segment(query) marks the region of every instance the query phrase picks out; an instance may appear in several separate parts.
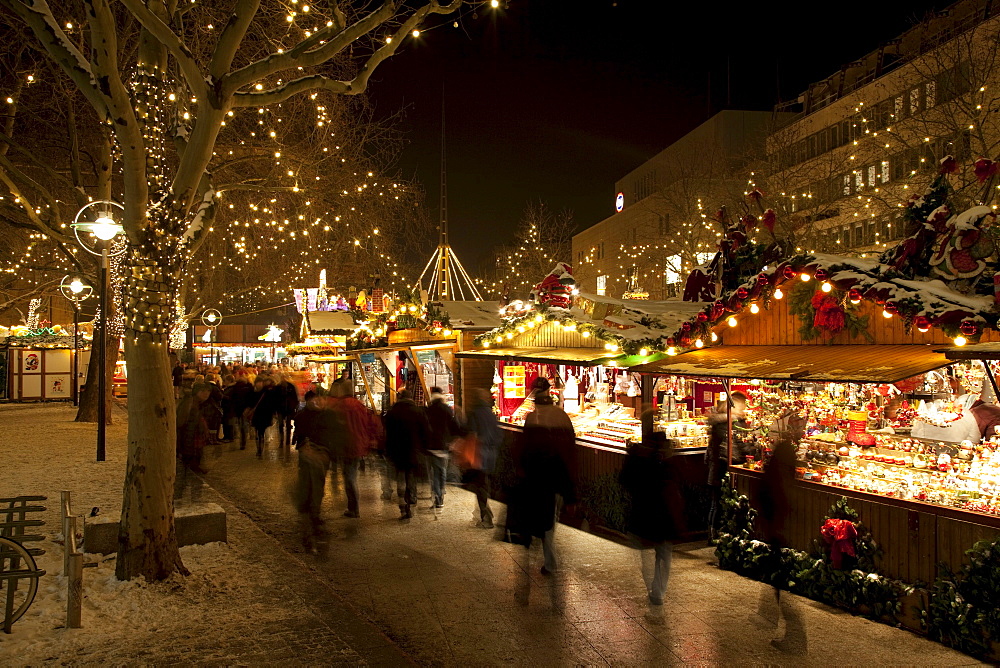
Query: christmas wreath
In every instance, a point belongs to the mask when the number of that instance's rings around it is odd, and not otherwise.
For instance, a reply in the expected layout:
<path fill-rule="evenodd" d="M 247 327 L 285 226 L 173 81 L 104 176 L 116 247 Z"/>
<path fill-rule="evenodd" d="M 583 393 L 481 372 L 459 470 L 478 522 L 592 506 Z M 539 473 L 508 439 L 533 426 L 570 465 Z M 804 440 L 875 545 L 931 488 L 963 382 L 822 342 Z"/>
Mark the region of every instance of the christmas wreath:
<path fill-rule="evenodd" d="M 874 340 L 868 330 L 868 316 L 859 315 L 858 308 L 848 303 L 844 292 L 836 289 L 826 292 L 808 283 L 801 283 L 794 288 L 790 297 L 790 311 L 798 316 L 801 322 L 799 333 L 803 340 L 812 340 L 820 337 L 829 339 L 846 330 L 853 339 L 861 335 L 870 342 Z"/>

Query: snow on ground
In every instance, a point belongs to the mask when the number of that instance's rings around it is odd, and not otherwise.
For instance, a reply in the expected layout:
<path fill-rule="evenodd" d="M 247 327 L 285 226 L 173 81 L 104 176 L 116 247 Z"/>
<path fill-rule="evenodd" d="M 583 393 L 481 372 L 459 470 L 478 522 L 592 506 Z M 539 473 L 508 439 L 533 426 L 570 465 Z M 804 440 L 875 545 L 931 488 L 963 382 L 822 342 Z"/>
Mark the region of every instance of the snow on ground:
<path fill-rule="evenodd" d="M 88 514 L 96 505 L 103 516 L 119 516 L 126 454 L 124 412 L 115 408 L 116 424 L 108 428 L 107 462 L 95 462 L 96 425 L 73 423 L 74 408 L 63 404 L 0 404 L 0 498 L 21 495 L 47 495 L 43 532 L 47 540 L 29 545 L 47 550 L 36 562 L 44 571 L 34 603 L 8 636 L 0 632 L 0 665 L 32 665 L 52 661 L 78 664 L 150 662 L 194 649 L 200 659 L 212 656 L 212 644 L 227 636 L 235 644 L 245 629 L 286 619 L 290 613 L 275 603 L 274 573 L 233 545 L 219 543 L 181 548 L 182 559 L 192 575 L 150 584 L 142 580 L 121 582 L 114 577 L 114 555 L 86 555 L 85 561 L 98 565 L 84 569 L 84 597 L 81 629 L 64 629 L 67 588 L 62 572 L 62 552 L 59 507 L 59 490 L 71 490 L 74 514 Z M 214 629 L 201 640 L 200 632 Z"/>

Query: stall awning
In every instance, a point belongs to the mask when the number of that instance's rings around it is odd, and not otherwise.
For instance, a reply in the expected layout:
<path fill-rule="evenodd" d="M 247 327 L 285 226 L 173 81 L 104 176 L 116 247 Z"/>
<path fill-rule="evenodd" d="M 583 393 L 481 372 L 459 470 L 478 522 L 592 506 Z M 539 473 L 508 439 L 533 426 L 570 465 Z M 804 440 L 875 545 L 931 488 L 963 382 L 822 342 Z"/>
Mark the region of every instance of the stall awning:
<path fill-rule="evenodd" d="M 941 352 L 950 360 L 968 360 L 972 359 L 985 360 L 996 360 L 1000 359 L 1000 342 L 986 342 L 984 343 L 974 344 L 958 347 L 951 347 L 940 349 L 936 352 Z"/>
<path fill-rule="evenodd" d="M 593 366 L 607 364 L 612 360 L 621 357 L 621 354 L 595 348 L 491 348 L 489 349 L 457 352 L 456 356 L 460 358 L 473 359 L 487 359 L 517 361 L 524 361 L 581 366 Z"/>
<path fill-rule="evenodd" d="M 857 382 L 894 382 L 948 365 L 952 361 L 929 345 L 893 345 L 727 346 L 723 345 L 690 352 L 649 364 L 633 367 L 632 371 L 651 373 L 689 376 L 787 380 Z"/>

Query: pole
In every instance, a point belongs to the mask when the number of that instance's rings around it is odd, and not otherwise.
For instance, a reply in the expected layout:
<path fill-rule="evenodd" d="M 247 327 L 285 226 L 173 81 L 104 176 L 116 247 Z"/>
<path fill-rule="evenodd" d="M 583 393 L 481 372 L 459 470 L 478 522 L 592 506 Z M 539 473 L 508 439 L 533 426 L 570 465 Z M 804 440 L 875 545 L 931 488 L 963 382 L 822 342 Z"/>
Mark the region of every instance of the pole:
<path fill-rule="evenodd" d="M 98 414 L 97 448 L 96 459 L 101 462 L 106 460 L 106 453 L 107 387 L 107 353 L 108 331 L 109 324 L 107 320 L 107 279 L 109 260 L 107 245 L 102 250 L 102 257 L 100 275 L 99 305 L 100 321 L 100 344 L 98 349 L 99 361 L 98 395 L 99 395 Z"/>
<path fill-rule="evenodd" d="M 74 301 L 74 318 L 73 322 L 74 328 L 74 345 L 73 349 L 72 380 L 72 397 L 74 406 L 79 406 L 79 392 L 78 369 L 78 357 L 79 353 L 78 336 L 79 310 L 78 304 Z"/>

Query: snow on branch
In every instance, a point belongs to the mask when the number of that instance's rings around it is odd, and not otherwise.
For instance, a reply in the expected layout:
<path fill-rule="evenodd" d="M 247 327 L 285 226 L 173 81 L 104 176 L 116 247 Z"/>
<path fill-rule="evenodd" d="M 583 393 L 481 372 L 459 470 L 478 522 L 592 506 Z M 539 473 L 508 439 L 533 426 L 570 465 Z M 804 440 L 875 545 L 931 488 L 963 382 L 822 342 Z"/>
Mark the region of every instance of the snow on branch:
<path fill-rule="evenodd" d="M 181 246 L 185 245 L 194 241 L 201 232 L 204 226 L 206 214 L 213 205 L 216 194 L 215 190 L 209 189 L 205 193 L 196 213 L 186 230 L 181 237 L 180 242 Z"/>

